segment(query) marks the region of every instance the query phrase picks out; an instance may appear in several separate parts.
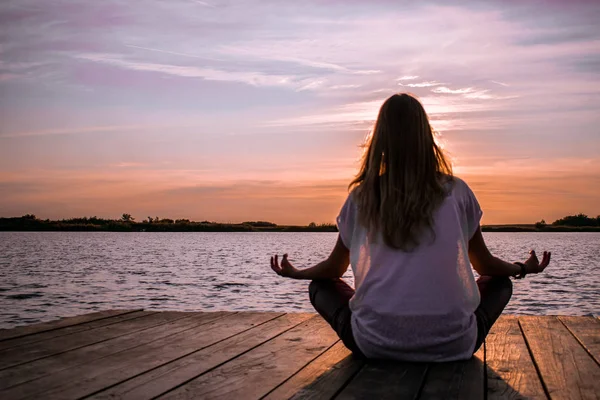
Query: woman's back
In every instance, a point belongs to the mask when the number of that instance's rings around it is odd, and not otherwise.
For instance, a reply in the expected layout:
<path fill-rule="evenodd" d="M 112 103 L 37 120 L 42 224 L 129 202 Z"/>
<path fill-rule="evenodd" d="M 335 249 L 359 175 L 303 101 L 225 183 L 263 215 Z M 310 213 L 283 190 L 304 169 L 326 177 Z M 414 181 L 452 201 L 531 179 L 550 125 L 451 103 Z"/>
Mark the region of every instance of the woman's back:
<path fill-rule="evenodd" d="M 392 248 L 385 243 L 380 235 L 369 234 L 366 227 L 358 222 L 358 206 L 350 193 L 337 221 L 341 237 L 350 252 L 350 263 L 354 273 L 356 294 L 350 302 L 354 335 L 359 346 L 368 357 L 379 358 L 399 358 L 415 361 L 445 361 L 469 358 L 475 345 L 477 330 L 473 313 L 479 303 L 479 294 L 470 265 L 468 255 L 468 242 L 479 225 L 481 211 L 472 192 L 462 180 L 456 178 L 445 186 L 450 193 L 433 213 L 432 231 L 424 231 L 418 247 L 408 251 Z"/>

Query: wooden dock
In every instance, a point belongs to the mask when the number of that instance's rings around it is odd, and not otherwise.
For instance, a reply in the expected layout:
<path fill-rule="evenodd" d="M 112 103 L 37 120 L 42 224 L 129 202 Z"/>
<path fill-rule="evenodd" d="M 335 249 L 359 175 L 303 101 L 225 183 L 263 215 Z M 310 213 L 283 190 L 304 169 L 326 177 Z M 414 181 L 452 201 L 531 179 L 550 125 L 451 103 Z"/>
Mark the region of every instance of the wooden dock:
<path fill-rule="evenodd" d="M 259 312 L 157 312 L 138 310 L 111 310 L 8 330 L 0 330 L 0 399 L 52 399 L 109 398 L 148 399 L 152 398 L 297 399 L 483 399 L 487 388 L 487 399 L 598 399 L 600 395 L 600 320 L 592 317 L 502 316 L 487 338 L 486 369 L 482 349 L 471 361 L 436 364 L 361 361 L 353 358 L 322 318 L 314 314 Z"/>

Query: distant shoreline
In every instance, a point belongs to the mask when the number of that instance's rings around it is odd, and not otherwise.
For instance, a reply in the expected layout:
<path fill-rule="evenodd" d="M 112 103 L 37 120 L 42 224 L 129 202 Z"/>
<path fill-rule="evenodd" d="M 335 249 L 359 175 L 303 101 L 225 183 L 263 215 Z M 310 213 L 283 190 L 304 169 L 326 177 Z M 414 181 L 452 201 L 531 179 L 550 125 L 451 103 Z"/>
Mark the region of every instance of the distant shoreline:
<path fill-rule="evenodd" d="M 300 226 L 286 226 L 279 229 L 269 229 L 247 230 L 243 229 L 203 230 L 132 230 L 115 229 L 111 230 L 107 229 L 16 229 L 0 229 L 0 232 L 114 232 L 137 233 L 156 233 L 160 232 L 173 233 L 189 232 L 222 233 L 228 232 L 235 233 L 251 233 L 272 232 L 291 233 L 295 232 L 318 233 L 337 233 L 338 229 L 328 230 L 321 230 L 308 228 Z M 594 227 L 579 228 L 575 227 L 561 227 L 550 229 L 541 229 L 505 228 L 501 228 L 482 226 L 482 232 L 487 233 L 564 233 L 572 232 L 577 233 L 589 233 L 600 232 L 600 228 Z"/>
<path fill-rule="evenodd" d="M 107 220 L 94 217 L 55 221 L 39 219 L 32 215 L 23 217 L 9 218 L 0 218 L 0 231 L 36 231 L 103 232 L 338 232 L 335 224 L 318 224 L 312 223 L 306 226 L 292 225 L 277 225 L 273 223 L 261 221 L 247 222 L 236 224 L 219 223 L 206 221 L 196 222 L 187 220 L 153 219 L 140 222 L 136 222 L 131 219 L 119 220 Z M 600 232 L 600 226 L 580 226 L 546 225 L 541 226 L 537 224 L 488 225 L 482 225 L 482 232 Z"/>
<path fill-rule="evenodd" d="M 547 226 L 542 228 L 538 228 L 534 224 L 530 225 L 482 225 L 482 232 L 600 232 L 600 227 L 583 227 L 561 226 Z"/>

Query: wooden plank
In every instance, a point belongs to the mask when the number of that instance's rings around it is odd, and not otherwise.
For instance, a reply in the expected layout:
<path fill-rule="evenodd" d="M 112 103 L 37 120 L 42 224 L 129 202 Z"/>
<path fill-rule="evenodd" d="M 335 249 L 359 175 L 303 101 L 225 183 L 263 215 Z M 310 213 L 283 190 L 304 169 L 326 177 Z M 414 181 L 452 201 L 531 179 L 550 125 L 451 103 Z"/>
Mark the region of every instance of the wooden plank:
<path fill-rule="evenodd" d="M 222 364 L 290 329 L 304 321 L 314 316 L 314 314 L 301 313 L 294 313 L 281 316 L 208 347 L 131 379 L 91 397 L 95 399 L 103 399 L 126 398 L 132 400 L 154 398 L 200 375 L 205 372 Z"/>
<path fill-rule="evenodd" d="M 52 321 L 9 329 L 0 329 L 0 341 L 6 340 L 51 330 L 58 329 L 65 327 L 102 319 L 118 315 L 137 311 L 141 311 L 141 309 L 135 310 L 111 310 L 101 311 L 93 313 L 64 318 Z"/>
<path fill-rule="evenodd" d="M 165 397 L 181 398 L 246 397 L 288 398 L 298 391 L 294 398 L 330 398 L 342 389 L 339 398 L 413 398 L 421 387 L 420 398 L 480 398 L 482 385 L 465 385 L 482 381 L 479 374 L 482 370 L 478 357 L 468 362 L 431 365 L 411 364 L 402 369 L 402 363 L 369 362 L 361 369 L 361 363 L 349 357 L 349 353 L 326 324 L 318 335 L 314 325 L 321 317 L 316 317 L 292 329 L 294 315 L 269 314 L 271 321 L 262 313 L 221 314 L 229 316 L 220 320 L 213 314 L 208 324 L 204 312 L 192 317 L 182 313 L 170 313 L 182 316 L 141 330 L 130 329 L 88 345 L 82 344 L 96 333 L 122 329 L 126 313 L 34 332 L 0 342 L 18 344 L 0 353 L 0 366 L 17 348 L 27 358 L 37 351 L 41 358 L 0 369 L 0 398 L 72 398 L 92 395 L 97 398 L 149 398 L 165 393 Z M 600 391 L 600 368 L 598 362 L 599 320 L 591 317 L 503 317 L 494 326 L 487 340 L 489 398 L 545 398 L 545 393 L 536 366 L 551 398 L 595 398 Z M 152 317 L 149 313 L 132 313 L 129 319 L 141 314 L 140 321 Z M 69 350 L 73 341 L 81 345 Z"/>
<path fill-rule="evenodd" d="M 480 349 L 470 360 L 430 364 L 419 396 L 419 400 L 424 399 L 430 400 L 437 399 L 484 399 L 484 372 L 483 349 Z"/>
<path fill-rule="evenodd" d="M 409 363 L 390 361 L 373 361 L 369 360 L 344 389 L 340 393 L 336 398 L 341 400 L 358 399 L 416 399 L 418 395 L 427 371 L 427 364 L 423 363 Z"/>
<path fill-rule="evenodd" d="M 600 366 L 600 322 L 595 318 L 587 316 L 560 316 L 559 319 L 576 338 L 579 342 L 594 359 Z"/>
<path fill-rule="evenodd" d="M 281 385 L 276 388 L 264 398 L 265 400 L 288 399 L 305 399 L 332 398 L 360 369 L 364 365 L 364 361 L 352 356 L 352 354 L 344 345 L 340 340 L 337 343 L 306 366 Z"/>
<path fill-rule="evenodd" d="M 597 395 L 600 391 L 600 369 L 593 359 L 559 320 L 555 317 L 521 316 L 519 321 L 528 346 L 540 373 L 543 382 L 551 399 L 597 399 Z"/>
<path fill-rule="evenodd" d="M 501 316 L 492 327 L 486 339 L 487 347 L 488 399 L 547 399 L 540 379 L 524 339 L 516 316 Z"/>
<path fill-rule="evenodd" d="M 123 321 L 137 318 L 154 313 L 155 312 L 141 311 L 134 311 L 136 312 L 127 313 L 91 321 L 83 323 L 45 331 L 7 340 L 0 342 L 0 351 L 15 347 L 29 345 L 34 343 L 57 338 L 61 336 L 69 335 L 77 332 L 81 332 L 118 323 Z"/>
<path fill-rule="evenodd" d="M 15 386 L 0 394 L 7 399 L 17 398 L 36 399 L 70 399 L 88 396 L 194 352 L 281 315 L 272 313 L 244 312 L 246 313 L 233 314 L 201 326 L 124 351 L 97 360 L 93 363 L 70 368 L 38 379 L 28 384 Z"/>
<path fill-rule="evenodd" d="M 222 398 L 238 398 L 257 399 L 265 395 L 323 352 L 338 340 L 336 333 L 332 330 L 328 323 L 319 316 L 315 316 L 291 330 L 240 356 L 225 364 L 206 373 L 161 397 L 170 399 L 177 398 L 207 399 Z"/>
<path fill-rule="evenodd" d="M 61 336 L 59 340 L 44 341 L 11 348 L 0 352 L 0 370 L 64 352 L 97 343 L 137 331 L 138 331 L 184 317 L 181 313 L 171 312 L 156 313 L 144 312 L 148 314 L 141 317 L 87 331 L 79 332 L 69 335 Z"/>
<path fill-rule="evenodd" d="M 91 363 L 100 358 L 154 341 L 201 325 L 223 317 L 230 314 L 225 312 L 209 312 L 207 313 L 181 313 L 183 318 L 174 320 L 164 324 L 154 326 L 141 331 L 137 331 L 106 341 L 72 350 L 0 371 L 0 390 L 4 389 L 48 375 L 69 368 L 82 364 Z"/>

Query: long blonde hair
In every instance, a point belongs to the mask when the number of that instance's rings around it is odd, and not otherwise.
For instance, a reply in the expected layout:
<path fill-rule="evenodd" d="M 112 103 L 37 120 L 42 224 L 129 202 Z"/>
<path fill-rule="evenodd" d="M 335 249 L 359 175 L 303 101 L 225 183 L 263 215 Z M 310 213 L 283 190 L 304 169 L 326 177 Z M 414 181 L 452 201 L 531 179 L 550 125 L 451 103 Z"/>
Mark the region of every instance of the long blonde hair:
<path fill-rule="evenodd" d="M 360 170 L 350 185 L 350 189 L 354 188 L 354 198 L 357 203 L 359 223 L 366 227 L 370 235 L 380 231 L 384 241 L 388 246 L 406 251 L 410 251 L 418 247 L 423 236 L 428 231 L 433 234 L 433 214 L 448 194 L 446 183 L 452 180 L 452 169 L 443 152 L 434 140 L 434 134 L 423 106 L 414 96 L 402 93 L 394 95 L 387 99 L 381 107 L 372 133 L 366 143 Z"/>

